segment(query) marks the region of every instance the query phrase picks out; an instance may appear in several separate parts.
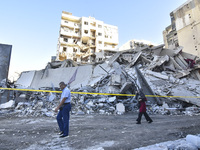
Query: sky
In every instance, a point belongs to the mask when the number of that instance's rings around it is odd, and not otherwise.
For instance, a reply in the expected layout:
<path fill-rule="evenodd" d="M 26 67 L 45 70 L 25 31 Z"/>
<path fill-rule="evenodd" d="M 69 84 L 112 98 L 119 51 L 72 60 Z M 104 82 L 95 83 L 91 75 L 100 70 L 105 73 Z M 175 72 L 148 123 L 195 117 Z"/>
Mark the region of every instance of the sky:
<path fill-rule="evenodd" d="M 9 71 L 9 77 L 12 81 L 12 78 L 22 71 L 39 70 L 44 69 L 47 63 L 51 61 L 51 57 L 56 55 L 62 11 L 71 12 L 73 16 L 82 17 L 82 16 L 87 17 L 91 16 L 98 20 L 104 21 L 104 23 L 118 26 L 119 40 L 119 47 L 131 39 L 144 40 L 150 41 L 153 43 L 162 44 L 163 40 L 162 31 L 171 23 L 169 14 L 178 7 L 183 4 L 187 0 L 83 0 L 18 0 L 0 0 L 0 43 L 12 45 L 11 61 Z"/>

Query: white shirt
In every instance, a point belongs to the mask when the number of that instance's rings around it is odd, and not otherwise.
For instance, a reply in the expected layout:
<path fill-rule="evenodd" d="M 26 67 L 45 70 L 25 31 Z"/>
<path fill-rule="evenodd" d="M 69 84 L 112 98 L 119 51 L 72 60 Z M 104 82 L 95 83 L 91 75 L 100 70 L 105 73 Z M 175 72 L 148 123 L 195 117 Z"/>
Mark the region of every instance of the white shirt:
<path fill-rule="evenodd" d="M 70 90 L 66 87 L 65 87 L 62 92 L 60 102 L 61 102 L 63 98 L 67 98 L 64 103 L 68 103 L 71 102 L 71 95 Z"/>

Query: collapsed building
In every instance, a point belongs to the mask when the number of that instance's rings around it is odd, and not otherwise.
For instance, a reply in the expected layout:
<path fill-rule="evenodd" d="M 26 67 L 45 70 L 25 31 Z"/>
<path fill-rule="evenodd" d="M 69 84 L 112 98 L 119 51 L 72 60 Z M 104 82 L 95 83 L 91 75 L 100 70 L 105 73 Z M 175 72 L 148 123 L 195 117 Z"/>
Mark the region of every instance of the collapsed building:
<path fill-rule="evenodd" d="M 174 50 L 164 48 L 164 45 L 152 46 L 146 45 L 118 52 L 114 51 L 106 51 L 105 54 L 106 60 L 96 63 L 92 63 L 85 65 L 81 65 L 71 60 L 67 60 L 60 62 L 55 61 L 48 63 L 45 69 L 37 71 L 32 71 L 22 72 L 21 75 L 15 84 L 16 88 L 51 90 L 59 90 L 59 81 L 65 81 L 70 87 L 72 94 L 72 113 L 77 114 L 89 114 L 93 113 L 108 114 L 119 114 L 130 111 L 137 111 L 137 101 L 134 96 L 126 95 L 116 95 L 119 94 L 129 94 L 134 95 L 136 90 L 142 89 L 148 100 L 147 104 L 149 113 L 159 113 L 164 114 L 175 113 L 186 113 L 190 114 L 195 111 L 199 113 L 200 99 L 200 59 L 194 55 L 183 52 L 181 46 Z M 15 101 L 15 108 L 22 114 L 30 114 L 34 115 L 37 112 L 39 116 L 40 114 L 53 115 L 53 109 L 58 101 L 60 96 L 60 94 L 33 92 L 24 92 L 18 91 L 13 98 Z M 83 93 L 75 93 L 77 92 L 85 92 Z M 39 109 L 39 111 L 34 111 Z"/>

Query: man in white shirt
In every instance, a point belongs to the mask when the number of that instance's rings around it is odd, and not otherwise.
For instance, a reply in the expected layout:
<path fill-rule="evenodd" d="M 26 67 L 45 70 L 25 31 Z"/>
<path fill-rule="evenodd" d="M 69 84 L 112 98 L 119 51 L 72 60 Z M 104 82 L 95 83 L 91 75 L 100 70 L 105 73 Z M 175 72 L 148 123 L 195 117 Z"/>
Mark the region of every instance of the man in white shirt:
<path fill-rule="evenodd" d="M 67 137 L 69 133 L 69 123 L 71 107 L 71 95 L 70 90 L 69 90 L 64 82 L 60 82 L 59 85 L 62 91 L 60 102 L 56 109 L 55 108 L 55 112 L 58 112 L 57 119 L 58 124 L 60 131 L 61 138 L 63 137 Z M 59 112 L 57 111 L 60 110 Z"/>

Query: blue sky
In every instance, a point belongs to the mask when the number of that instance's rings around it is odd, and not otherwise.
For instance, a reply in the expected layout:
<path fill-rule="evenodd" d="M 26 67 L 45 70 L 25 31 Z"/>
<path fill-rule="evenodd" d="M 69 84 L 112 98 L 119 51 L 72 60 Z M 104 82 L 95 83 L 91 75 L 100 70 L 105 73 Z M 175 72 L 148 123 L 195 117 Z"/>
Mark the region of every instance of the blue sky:
<path fill-rule="evenodd" d="M 104 21 L 104 23 L 118 26 L 119 36 L 119 46 L 132 39 L 145 40 L 151 41 L 153 43 L 162 44 L 163 42 L 162 32 L 170 23 L 170 13 L 187 0 L 97 0 L 73 0 L 7 0 L 1 0 L 0 5 L 0 43 L 5 44 L 9 44 L 13 46 L 12 49 L 10 69 L 11 73 L 10 76 L 12 76 L 13 72 L 17 72 L 29 70 L 36 70 L 43 69 L 50 60 L 52 56 L 56 55 L 57 41 L 58 41 L 61 16 L 62 11 L 66 11 L 70 12 L 75 16 L 81 17 L 83 16 L 87 17 L 90 16 L 94 17 L 98 20 Z"/>

